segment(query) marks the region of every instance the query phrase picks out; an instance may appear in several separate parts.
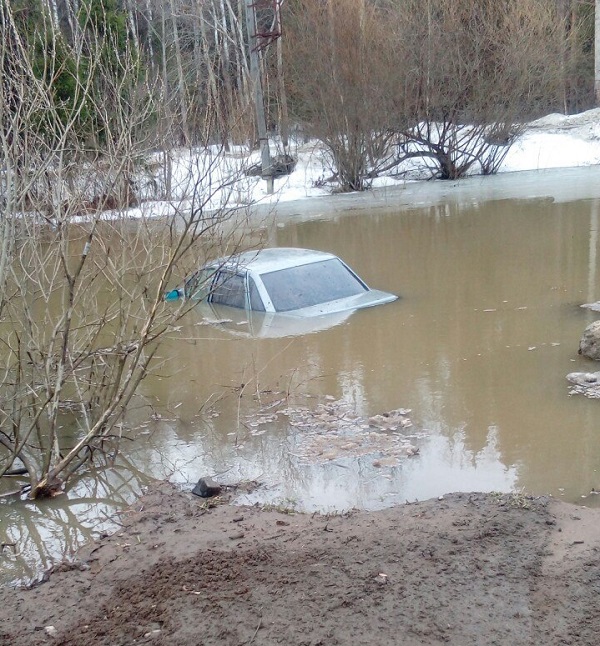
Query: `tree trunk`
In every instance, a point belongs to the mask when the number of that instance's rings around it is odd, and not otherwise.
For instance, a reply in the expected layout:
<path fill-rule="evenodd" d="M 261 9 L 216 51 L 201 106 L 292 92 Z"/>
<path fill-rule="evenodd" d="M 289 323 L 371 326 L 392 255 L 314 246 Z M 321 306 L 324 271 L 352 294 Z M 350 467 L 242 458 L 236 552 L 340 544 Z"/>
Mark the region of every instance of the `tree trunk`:
<path fill-rule="evenodd" d="M 280 132 L 284 153 L 287 153 L 287 149 L 289 145 L 289 124 L 288 107 L 283 67 L 282 32 L 281 9 L 280 2 L 277 1 L 275 10 L 276 12 L 276 27 L 275 31 L 280 34 L 276 42 L 277 64 L 277 75 L 279 95 L 281 109 L 280 124 Z"/>
<path fill-rule="evenodd" d="M 595 7 L 595 80 L 595 102 L 597 106 L 600 106 L 600 0 L 596 0 Z"/>
<path fill-rule="evenodd" d="M 175 52 L 178 78 L 179 102 L 179 108 L 181 112 L 181 119 L 183 138 L 183 142 L 186 146 L 190 144 L 190 133 L 188 123 L 188 109 L 183 62 L 180 43 L 176 12 L 175 11 L 174 0 L 170 0 L 171 19 L 173 36 L 173 43 Z"/>

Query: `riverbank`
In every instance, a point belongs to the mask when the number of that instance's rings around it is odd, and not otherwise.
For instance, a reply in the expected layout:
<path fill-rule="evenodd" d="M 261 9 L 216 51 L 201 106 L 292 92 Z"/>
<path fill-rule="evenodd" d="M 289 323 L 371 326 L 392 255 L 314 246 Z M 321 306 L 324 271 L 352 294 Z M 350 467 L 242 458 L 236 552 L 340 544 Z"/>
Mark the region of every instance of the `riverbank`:
<path fill-rule="evenodd" d="M 47 581 L 30 590 L 1 589 L 0 643 L 21 646 L 42 644 L 81 645 L 123 645 L 148 643 L 164 645 L 303 644 L 543 644 L 595 644 L 600 626 L 600 610 L 596 602 L 600 586 L 600 510 L 573 506 L 546 498 L 533 498 L 512 494 L 452 494 L 436 499 L 374 512 L 358 511 L 338 516 L 306 515 L 279 508 L 242 507 L 200 499 L 162 482 L 121 515 L 121 530 L 81 550 L 75 562 L 54 568 Z"/>

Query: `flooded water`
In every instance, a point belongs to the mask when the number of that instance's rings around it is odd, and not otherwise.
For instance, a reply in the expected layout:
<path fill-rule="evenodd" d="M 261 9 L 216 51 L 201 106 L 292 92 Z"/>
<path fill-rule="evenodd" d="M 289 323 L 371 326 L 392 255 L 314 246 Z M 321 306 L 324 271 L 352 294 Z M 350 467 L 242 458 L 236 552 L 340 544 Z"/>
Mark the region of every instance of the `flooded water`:
<path fill-rule="evenodd" d="M 322 210 L 316 218 L 281 217 L 268 233 L 270 246 L 295 246 L 330 251 L 340 256 L 371 286 L 401 295 L 396 302 L 329 321 L 311 334 L 279 326 L 276 335 L 260 320 L 248 324 L 245 315 L 224 326 L 206 325 L 202 307 L 190 314 L 161 350 L 163 361 L 146 384 L 127 421 L 137 439 L 123 447 L 125 458 L 116 472 L 79 484 L 76 496 L 43 505 L 5 505 L 0 509 L 2 542 L 15 542 L 30 570 L 22 570 L 22 561 L 5 555 L 5 581 L 32 574 L 41 553 L 43 565 L 110 525 L 112 513 L 135 496 L 147 477 L 167 477 L 186 486 L 207 474 L 227 484 L 254 478 L 265 485 L 242 499 L 324 512 L 359 507 L 373 509 L 457 491 L 520 491 L 533 494 L 550 494 L 568 501 L 595 504 L 592 489 L 600 490 L 600 402 L 568 394 L 567 372 L 596 370 L 596 364 L 577 355 L 580 333 L 597 316 L 578 306 L 599 299 L 598 234 L 600 199 L 594 195 L 554 199 L 529 191 L 533 198 L 476 191 L 460 201 L 438 193 L 434 199 L 405 202 L 341 213 Z M 396 409 L 410 409 L 411 426 L 378 425 L 371 418 Z M 573 176 L 554 174 L 553 183 L 573 185 Z"/>

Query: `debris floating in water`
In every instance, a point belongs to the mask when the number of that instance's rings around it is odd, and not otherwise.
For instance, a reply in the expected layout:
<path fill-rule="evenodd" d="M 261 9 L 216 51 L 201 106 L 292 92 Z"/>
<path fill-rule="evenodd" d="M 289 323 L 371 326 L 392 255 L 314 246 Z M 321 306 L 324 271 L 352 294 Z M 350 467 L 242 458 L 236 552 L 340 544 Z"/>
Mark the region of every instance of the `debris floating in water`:
<path fill-rule="evenodd" d="M 265 432 L 264 426 L 286 418 L 289 426 L 299 432 L 294 437 L 295 444 L 294 455 L 304 462 L 315 463 L 326 463 L 337 459 L 370 456 L 374 457 L 373 465 L 379 467 L 395 467 L 403 460 L 419 454 L 419 448 L 413 443 L 427 434 L 414 432 L 412 422 L 409 416 L 411 409 L 401 408 L 368 417 L 359 415 L 349 403 L 326 396 L 324 402 L 313 408 L 304 406 L 284 407 L 270 411 L 268 415 L 260 413 L 247 418 L 246 426 L 252 435 L 258 435 Z"/>

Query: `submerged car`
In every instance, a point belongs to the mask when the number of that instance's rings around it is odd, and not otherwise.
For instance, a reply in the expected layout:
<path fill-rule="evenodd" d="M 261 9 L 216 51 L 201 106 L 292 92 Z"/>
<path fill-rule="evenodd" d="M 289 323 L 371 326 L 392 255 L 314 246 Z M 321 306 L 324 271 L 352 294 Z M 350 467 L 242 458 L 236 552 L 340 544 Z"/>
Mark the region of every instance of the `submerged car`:
<path fill-rule="evenodd" d="M 167 299 L 184 298 L 194 298 L 216 305 L 224 305 L 254 312 L 277 313 L 298 317 L 312 317 L 364 308 L 394 301 L 398 297 L 393 294 L 369 288 L 341 259 L 330 253 L 294 248 L 270 248 L 257 251 L 245 252 L 231 257 L 218 259 L 208 264 L 188 278 L 182 287 L 167 293 Z"/>

